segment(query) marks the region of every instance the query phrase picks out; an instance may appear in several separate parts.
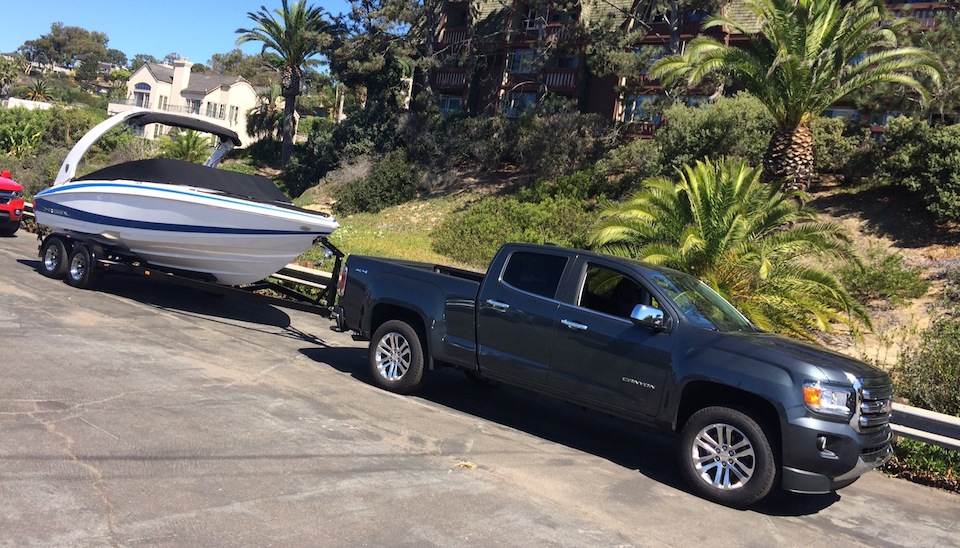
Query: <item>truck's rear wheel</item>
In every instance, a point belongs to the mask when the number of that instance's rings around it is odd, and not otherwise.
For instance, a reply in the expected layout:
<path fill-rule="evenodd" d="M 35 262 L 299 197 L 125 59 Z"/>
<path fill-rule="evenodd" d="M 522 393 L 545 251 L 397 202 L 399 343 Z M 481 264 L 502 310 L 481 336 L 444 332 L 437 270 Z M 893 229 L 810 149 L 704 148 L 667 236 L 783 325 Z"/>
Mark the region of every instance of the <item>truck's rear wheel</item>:
<path fill-rule="evenodd" d="M 77 288 L 86 289 L 92 287 L 96 281 L 96 267 L 93 256 L 87 245 L 81 243 L 77 243 L 70 255 L 66 275 L 66 282 L 70 285 Z"/>
<path fill-rule="evenodd" d="M 709 407 L 696 412 L 686 423 L 682 432 L 680 454 L 681 469 L 685 478 L 696 493 L 710 500 L 733 507 L 745 507 L 758 501 L 769 493 L 775 483 L 776 465 L 767 434 L 755 420 L 743 412 L 725 407 Z"/>
<path fill-rule="evenodd" d="M 414 392 L 421 387 L 425 379 L 425 358 L 421 341 L 417 331 L 407 323 L 399 320 L 391 320 L 381 325 L 375 332 L 370 343 L 368 357 L 371 374 L 376 385 L 392 392 L 407 394 Z"/>
<path fill-rule="evenodd" d="M 41 271 L 45 276 L 56 279 L 62 279 L 66 273 L 68 262 L 68 253 L 66 245 L 61 238 L 54 236 L 49 238 L 43 243 L 40 251 L 41 265 Z"/>

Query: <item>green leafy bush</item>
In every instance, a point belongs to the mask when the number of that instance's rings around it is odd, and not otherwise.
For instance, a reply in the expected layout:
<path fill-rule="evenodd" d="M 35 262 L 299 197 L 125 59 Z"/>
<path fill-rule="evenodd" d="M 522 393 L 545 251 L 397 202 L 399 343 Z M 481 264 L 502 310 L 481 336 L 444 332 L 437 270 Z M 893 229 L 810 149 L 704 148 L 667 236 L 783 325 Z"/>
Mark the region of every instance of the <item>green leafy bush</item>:
<path fill-rule="evenodd" d="M 515 195 L 519 201 L 537 203 L 553 198 L 571 199 L 586 202 L 592 204 L 609 199 L 619 199 L 625 192 L 620 180 L 607 178 L 598 169 L 590 168 L 553 180 L 544 180 L 519 190 Z"/>
<path fill-rule="evenodd" d="M 894 378 L 898 394 L 908 399 L 912 405 L 954 416 L 960 416 L 960 335 L 960 318 L 945 317 L 935 321 L 928 329 L 922 332 L 920 341 L 916 347 L 904 350 L 894 369 Z"/>
<path fill-rule="evenodd" d="M 943 220 L 960 220 L 960 126 L 953 125 L 931 128 L 925 120 L 901 117 L 890 120 L 886 128 L 883 145 L 878 150 L 879 176 L 884 182 L 903 185 L 921 195 L 929 210 Z"/>
<path fill-rule="evenodd" d="M 660 145 L 663 157 L 672 166 L 677 167 L 693 163 L 706 157 L 725 157 L 745 159 L 749 165 L 760 165 L 767 145 L 776 128 L 774 121 L 766 109 L 758 99 L 746 93 L 740 93 L 731 98 L 720 97 L 715 103 L 696 106 L 679 105 L 668 108 L 664 113 L 665 125 L 656 131 L 653 138 Z"/>
<path fill-rule="evenodd" d="M 832 118 L 818 117 L 813 120 L 810 125 L 813 136 L 815 169 L 817 173 L 841 174 L 857 153 L 861 144 L 866 138 L 865 131 L 860 128 L 858 124 L 843 118 Z"/>
<path fill-rule="evenodd" d="M 665 165 L 663 154 L 659 143 L 654 139 L 647 139 L 641 138 L 631 140 L 626 143 L 610 149 L 595 165 L 596 170 L 609 178 L 619 179 L 618 185 L 626 191 L 639 189 L 643 180 L 665 174 L 669 167 Z"/>
<path fill-rule="evenodd" d="M 575 172 L 595 163 L 605 152 L 606 145 L 612 137 L 610 124 L 599 116 L 591 114 L 559 113 L 549 115 L 527 114 L 516 121 L 515 141 L 506 150 L 508 159 L 524 171 L 535 173 L 538 179 L 554 179 Z"/>
<path fill-rule="evenodd" d="M 843 285 L 853 297 L 862 302 L 877 299 L 884 299 L 894 306 L 903 305 L 907 299 L 916 299 L 925 295 L 930 286 L 930 282 L 921 278 L 923 270 L 919 267 L 905 268 L 903 257 L 896 253 L 890 253 L 876 245 L 872 245 L 867 250 L 862 264 L 851 263 L 840 269 L 839 276 Z"/>
<path fill-rule="evenodd" d="M 592 220 L 581 201 L 564 198 L 546 198 L 538 203 L 520 201 L 514 197 L 501 198 L 489 196 L 468 208 L 444 219 L 433 232 L 433 249 L 460 262 L 476 266 L 486 266 L 501 245 L 508 242 L 548 243 L 581 248 L 585 245 L 585 229 Z"/>
<path fill-rule="evenodd" d="M 364 178 L 344 184 L 333 193 L 336 200 L 335 209 L 338 213 L 347 214 L 362 212 L 376 213 L 388 207 L 403 203 L 415 197 L 422 175 L 416 167 L 408 162 L 405 152 L 400 148 L 388 154 L 372 168 L 369 174 Z"/>
<path fill-rule="evenodd" d="M 888 472 L 913 482 L 960 492 L 960 452 L 904 438 L 899 438 L 894 445 L 894 457 L 883 469 Z"/>

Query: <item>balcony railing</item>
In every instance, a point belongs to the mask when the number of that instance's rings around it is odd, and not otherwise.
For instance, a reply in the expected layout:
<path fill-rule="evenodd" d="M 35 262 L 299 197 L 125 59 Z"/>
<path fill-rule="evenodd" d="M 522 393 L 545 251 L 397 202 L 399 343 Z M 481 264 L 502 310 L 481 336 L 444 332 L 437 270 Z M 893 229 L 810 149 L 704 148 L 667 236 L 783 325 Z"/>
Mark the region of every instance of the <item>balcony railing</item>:
<path fill-rule="evenodd" d="M 437 88 L 451 88 L 462 87 L 466 85 L 466 70 L 461 68 L 450 69 L 438 68 L 434 73 L 434 83 Z"/>
<path fill-rule="evenodd" d="M 191 114 L 216 119 L 224 119 L 223 117 L 211 116 L 207 116 L 200 107 L 168 105 L 162 108 L 155 107 L 151 107 L 148 105 L 144 105 L 142 101 L 138 101 L 134 99 L 128 99 L 126 100 L 112 100 L 111 103 L 114 104 L 147 108 L 154 110 L 167 112 Z"/>
<path fill-rule="evenodd" d="M 556 68 L 554 69 L 547 69 L 545 75 L 545 83 L 549 91 L 566 91 L 574 89 L 577 84 L 579 68 L 566 69 Z"/>
<path fill-rule="evenodd" d="M 444 45 L 460 43 L 466 41 L 468 37 L 468 29 L 465 27 L 452 27 L 441 29 L 438 41 L 439 43 Z"/>

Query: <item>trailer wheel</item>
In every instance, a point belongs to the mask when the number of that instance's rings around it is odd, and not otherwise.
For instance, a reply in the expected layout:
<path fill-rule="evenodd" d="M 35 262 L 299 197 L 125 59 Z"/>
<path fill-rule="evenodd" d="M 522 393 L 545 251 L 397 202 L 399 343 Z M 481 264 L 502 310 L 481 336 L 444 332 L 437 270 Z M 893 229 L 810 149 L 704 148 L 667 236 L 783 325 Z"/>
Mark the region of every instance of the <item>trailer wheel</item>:
<path fill-rule="evenodd" d="M 375 332 L 370 343 L 368 357 L 370 370 L 374 383 L 381 388 L 400 394 L 410 394 L 419 389 L 425 380 L 425 357 L 421 340 L 416 330 L 404 321 L 392 320 L 381 325 Z"/>
<path fill-rule="evenodd" d="M 66 246 L 62 239 L 53 235 L 44 242 L 40 251 L 41 265 L 40 270 L 45 276 L 56 279 L 62 279 L 66 273 L 68 264 L 68 251 Z"/>
<path fill-rule="evenodd" d="M 66 282 L 70 285 L 77 288 L 86 289 L 92 287 L 95 283 L 97 278 L 96 267 L 92 254 L 88 246 L 82 243 L 77 243 L 70 255 L 69 262 L 66 274 Z"/>
<path fill-rule="evenodd" d="M 680 463 L 682 474 L 696 493 L 710 500 L 733 507 L 743 507 L 751 505 L 766 496 L 773 487 L 776 476 L 776 464 L 767 433 L 754 419 L 739 410 L 720 406 L 704 408 L 693 415 L 683 427 L 680 448 Z"/>

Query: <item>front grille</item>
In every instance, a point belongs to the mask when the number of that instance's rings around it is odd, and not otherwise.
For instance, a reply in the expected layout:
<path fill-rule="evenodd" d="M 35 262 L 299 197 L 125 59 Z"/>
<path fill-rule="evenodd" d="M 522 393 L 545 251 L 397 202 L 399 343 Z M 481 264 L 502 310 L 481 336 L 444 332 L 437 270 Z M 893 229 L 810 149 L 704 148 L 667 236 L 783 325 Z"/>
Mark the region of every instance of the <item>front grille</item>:
<path fill-rule="evenodd" d="M 875 430 L 888 424 L 890 420 L 891 406 L 893 391 L 893 385 L 889 377 L 884 376 L 865 379 L 861 379 L 857 387 L 857 408 L 854 418 L 856 427 L 862 432 Z"/>

